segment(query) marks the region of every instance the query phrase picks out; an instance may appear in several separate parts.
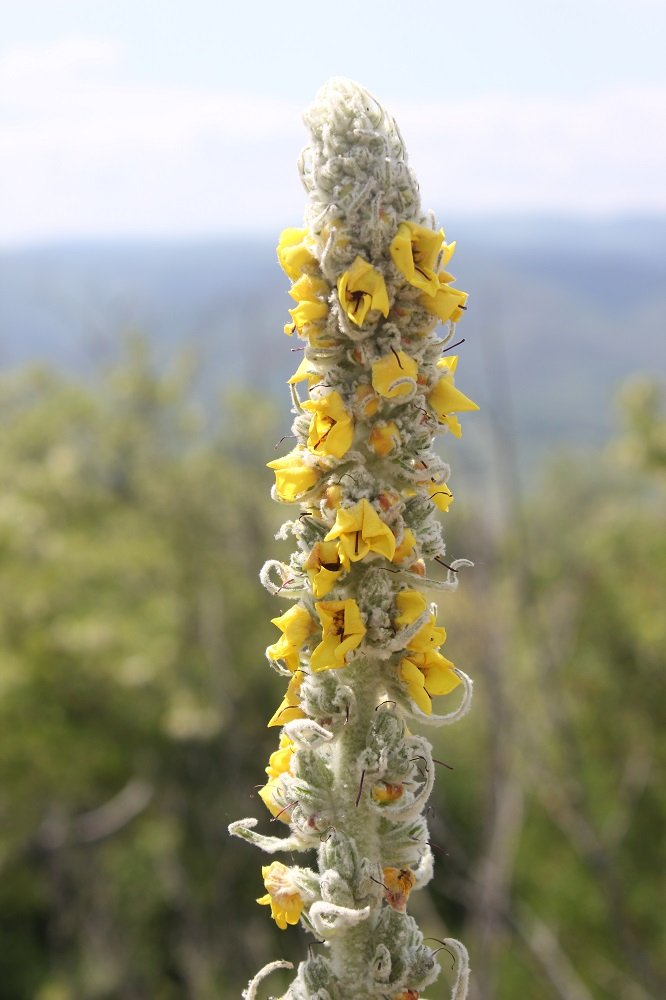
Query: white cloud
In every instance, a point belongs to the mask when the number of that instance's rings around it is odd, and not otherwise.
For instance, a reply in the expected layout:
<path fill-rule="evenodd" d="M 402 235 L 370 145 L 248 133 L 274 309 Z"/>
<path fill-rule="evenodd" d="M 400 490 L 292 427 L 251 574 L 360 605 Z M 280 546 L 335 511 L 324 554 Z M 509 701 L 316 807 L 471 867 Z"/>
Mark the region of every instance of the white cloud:
<path fill-rule="evenodd" d="M 440 191 L 450 206 L 483 209 L 527 209 L 600 212 L 629 210 L 666 211 L 666 138 L 662 125 L 666 117 L 666 88 L 613 88 L 584 98 L 530 99 L 493 95 L 460 104 L 407 105 L 394 108 L 426 198 L 437 198 Z"/>
<path fill-rule="evenodd" d="M 120 54 L 112 41 L 78 38 L 35 49 L 13 49 L 0 56 L 0 241 L 25 240 L 61 235 L 144 233 L 157 234 L 272 229 L 301 219 L 304 202 L 294 163 L 304 139 L 300 106 L 267 97 L 122 82 Z M 666 89 L 622 89 L 580 99 L 530 100 L 493 94 L 472 101 L 392 105 L 420 180 L 425 202 L 458 214 L 471 210 L 666 210 L 666 148 L 660 124 L 666 117 Z"/>

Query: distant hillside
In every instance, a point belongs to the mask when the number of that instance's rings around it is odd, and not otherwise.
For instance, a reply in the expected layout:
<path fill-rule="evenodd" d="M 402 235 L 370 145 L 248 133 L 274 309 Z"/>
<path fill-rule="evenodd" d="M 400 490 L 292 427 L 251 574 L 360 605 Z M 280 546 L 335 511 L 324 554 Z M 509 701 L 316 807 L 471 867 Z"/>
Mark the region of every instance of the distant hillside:
<path fill-rule="evenodd" d="M 666 219 L 581 220 L 470 218 L 447 223 L 447 237 L 459 241 L 452 268 L 459 286 L 471 291 L 470 309 L 457 331 L 467 339 L 461 350 L 460 384 L 482 404 L 482 414 L 467 419 L 465 453 L 485 468 L 507 436 L 517 441 L 522 468 L 535 468 L 551 449 L 570 445 L 585 447 L 600 445 L 613 427 L 612 397 L 619 383 L 635 370 L 666 374 Z M 86 374 L 115 353 L 119 332 L 133 327 L 152 335 L 161 356 L 168 357 L 185 345 L 194 346 L 204 357 L 209 385 L 243 384 L 270 394 L 280 392 L 296 360 L 281 332 L 288 304 L 287 281 L 275 262 L 274 241 L 219 240 L 166 243 L 95 243 L 0 250 L 0 360 L 5 368 L 37 359 Z"/>

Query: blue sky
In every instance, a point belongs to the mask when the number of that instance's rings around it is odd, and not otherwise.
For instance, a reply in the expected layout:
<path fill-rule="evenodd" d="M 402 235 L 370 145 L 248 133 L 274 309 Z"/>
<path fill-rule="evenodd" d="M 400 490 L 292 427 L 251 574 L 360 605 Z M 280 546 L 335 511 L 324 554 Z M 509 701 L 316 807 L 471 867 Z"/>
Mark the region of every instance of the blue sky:
<path fill-rule="evenodd" d="M 299 117 L 321 83 L 332 74 L 350 75 L 373 91 L 396 115 L 422 186 L 425 205 L 458 215 L 471 212 L 617 213 L 666 211 L 666 2 L 659 0 L 564 0 L 560 2 L 469 0 L 458 3 L 335 0 L 332 4 L 186 0 L 0 0 L 0 243 L 93 235 L 181 235 L 197 233 L 266 232 L 301 221 L 303 199 L 294 163 L 306 136 Z"/>

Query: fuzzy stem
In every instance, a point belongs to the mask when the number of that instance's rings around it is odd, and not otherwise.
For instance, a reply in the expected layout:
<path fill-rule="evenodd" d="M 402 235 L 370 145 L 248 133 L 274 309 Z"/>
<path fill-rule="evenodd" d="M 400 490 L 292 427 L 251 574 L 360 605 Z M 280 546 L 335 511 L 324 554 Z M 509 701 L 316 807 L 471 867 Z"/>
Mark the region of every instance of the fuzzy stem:
<path fill-rule="evenodd" d="M 364 788 L 358 799 L 361 774 L 359 758 L 367 744 L 367 735 L 373 720 L 381 689 L 379 666 L 376 662 L 360 659 L 347 668 L 348 682 L 356 693 L 356 712 L 342 732 L 338 741 L 333 762 L 334 779 L 333 794 L 336 804 L 336 825 L 354 842 L 360 858 L 364 858 L 381 869 L 381 856 L 379 834 L 379 817 L 369 806 L 368 787 Z M 354 927 L 349 928 L 331 941 L 331 963 L 344 994 L 365 1000 L 366 994 L 359 992 L 367 975 L 371 959 L 371 941 L 378 911 L 376 907 L 368 919 Z"/>

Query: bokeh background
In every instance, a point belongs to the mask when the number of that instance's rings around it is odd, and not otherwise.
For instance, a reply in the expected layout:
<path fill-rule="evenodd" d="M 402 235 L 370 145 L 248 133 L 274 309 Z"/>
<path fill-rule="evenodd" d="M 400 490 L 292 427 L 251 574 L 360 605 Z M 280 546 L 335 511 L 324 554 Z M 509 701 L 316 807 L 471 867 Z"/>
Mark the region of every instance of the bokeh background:
<path fill-rule="evenodd" d="M 457 500 L 446 520 L 449 553 L 476 563 L 440 606 L 449 655 L 477 681 L 474 711 L 464 722 L 434 737 L 436 755 L 454 767 L 440 772 L 430 820 L 438 861 L 435 880 L 413 903 L 426 935 L 459 935 L 472 952 L 473 1000 L 655 1000 L 666 995 L 664 895 L 664 755 L 666 373 L 666 9 L 661 0 L 403 2 L 252 4 L 126 0 L 0 0 L 0 1000 L 217 1000 L 236 997 L 258 966 L 276 957 L 302 958 L 308 943 L 299 928 L 280 933 L 259 906 L 261 854 L 225 834 L 228 821 L 251 814 L 269 820 L 255 792 L 276 736 L 264 726 L 281 696 L 281 683 L 262 657 L 283 607 L 265 594 L 256 579 L 262 562 L 285 551 L 273 537 L 283 513 L 268 500 L 275 443 L 290 428 L 285 380 L 295 364 L 281 330 L 289 300 L 273 251 L 279 229 L 302 222 L 303 202 L 295 162 L 305 137 L 300 114 L 328 75 L 349 75 L 374 91 L 398 117 L 424 197 L 458 247 L 452 269 L 472 298 L 461 332 L 459 383 L 482 407 L 466 420 L 462 442 L 444 441 Z M 447 997 L 448 961 L 442 975 L 429 997 Z"/>

